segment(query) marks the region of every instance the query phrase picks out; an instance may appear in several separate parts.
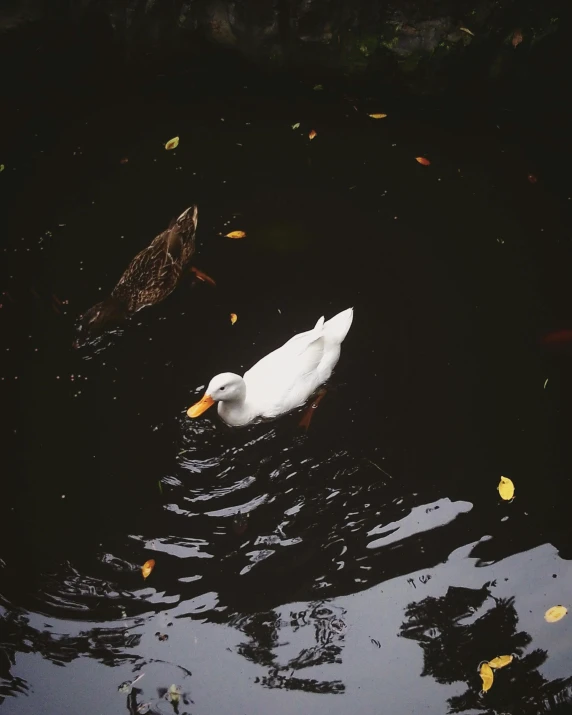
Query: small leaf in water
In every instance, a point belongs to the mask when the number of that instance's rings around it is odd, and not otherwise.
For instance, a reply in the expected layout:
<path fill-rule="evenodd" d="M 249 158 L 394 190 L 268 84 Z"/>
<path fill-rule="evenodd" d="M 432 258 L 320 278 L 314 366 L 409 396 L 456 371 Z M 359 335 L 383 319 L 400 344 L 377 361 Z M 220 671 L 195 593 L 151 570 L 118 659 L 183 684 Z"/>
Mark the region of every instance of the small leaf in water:
<path fill-rule="evenodd" d="M 479 669 L 479 673 L 482 680 L 482 691 L 486 692 L 492 687 L 494 679 L 493 671 L 488 663 L 483 663 Z"/>
<path fill-rule="evenodd" d="M 317 133 L 313 128 L 308 135 L 310 140 L 313 140 L 317 135 Z"/>
<path fill-rule="evenodd" d="M 125 681 L 118 686 L 118 691 L 122 693 L 130 693 L 133 687 L 140 679 L 144 677 L 144 672 L 132 681 Z"/>
<path fill-rule="evenodd" d="M 567 608 L 561 605 L 559 605 L 550 608 L 547 610 L 544 617 L 547 622 L 552 623 L 556 622 L 562 619 L 567 613 Z"/>
<path fill-rule="evenodd" d="M 233 239 L 241 239 L 246 237 L 246 233 L 243 231 L 238 230 L 236 231 L 232 231 L 224 236 Z"/>
<path fill-rule="evenodd" d="M 237 316 L 235 313 L 231 313 L 230 316 L 230 320 L 232 325 L 234 325 L 235 324 L 237 320 Z"/>
<path fill-rule="evenodd" d="M 300 122 L 299 122 L 292 124 L 292 129 L 295 130 L 299 128 L 300 126 Z"/>
<path fill-rule="evenodd" d="M 158 485 L 159 491 L 162 495 L 163 493 L 163 492 L 161 480 L 158 480 Z"/>
<path fill-rule="evenodd" d="M 416 161 L 420 164 L 424 166 L 429 166 L 431 162 L 427 159 L 424 157 L 416 157 Z"/>
<path fill-rule="evenodd" d="M 547 378 L 544 383 L 543 389 L 545 389 L 547 385 L 548 381 L 548 378 Z"/>
<path fill-rule="evenodd" d="M 0 172 L 4 171 L 5 167 L 5 165 L 4 164 L 0 164 Z"/>
<path fill-rule="evenodd" d="M 323 90 L 323 85 L 319 84 L 318 84 L 313 87 L 313 88 L 316 92 L 317 91 Z"/>
<path fill-rule="evenodd" d="M 200 281 L 206 282 L 213 286 L 216 286 L 216 282 L 209 276 L 205 273 L 194 267 L 192 267 L 191 270 L 196 276 Z"/>
<path fill-rule="evenodd" d="M 518 29 L 514 31 L 512 38 L 511 43 L 515 49 L 523 40 L 523 36 L 522 33 L 520 29 Z"/>
<path fill-rule="evenodd" d="M 514 495 L 515 489 L 513 482 L 508 478 L 501 476 L 499 484 L 497 488 L 502 499 L 508 501 L 512 499 Z"/>
<path fill-rule="evenodd" d="M 129 159 L 127 158 L 123 158 L 120 160 L 120 164 L 124 164 L 128 163 Z"/>
<path fill-rule="evenodd" d="M 464 32 L 474 37 L 475 36 L 474 33 L 467 28 L 463 27 L 460 27 L 459 30 Z"/>
<path fill-rule="evenodd" d="M 372 114 L 368 114 L 368 116 L 374 119 L 380 119 L 385 118 L 389 115 L 382 113 L 370 113 Z"/>
<path fill-rule="evenodd" d="M 167 698 L 170 702 L 174 703 L 178 703 L 180 699 L 181 689 L 178 685 L 172 684 L 169 688 L 167 694 Z"/>
<path fill-rule="evenodd" d="M 141 571 L 144 579 L 145 579 L 150 575 L 153 570 L 155 566 L 155 560 L 151 559 L 147 561 L 146 561 L 141 568 Z"/>
<path fill-rule="evenodd" d="M 179 137 L 177 136 L 168 141 L 165 145 L 165 149 L 168 150 L 172 150 L 176 148 L 179 144 Z"/>
<path fill-rule="evenodd" d="M 513 655 L 505 655 L 501 656 L 498 656 L 487 663 L 491 668 L 496 669 L 502 668 L 510 664 L 513 659 Z"/>
<path fill-rule="evenodd" d="M 535 175 L 531 174 L 530 173 L 527 177 L 529 182 L 532 184 L 538 183 L 537 182 L 537 178 Z"/>

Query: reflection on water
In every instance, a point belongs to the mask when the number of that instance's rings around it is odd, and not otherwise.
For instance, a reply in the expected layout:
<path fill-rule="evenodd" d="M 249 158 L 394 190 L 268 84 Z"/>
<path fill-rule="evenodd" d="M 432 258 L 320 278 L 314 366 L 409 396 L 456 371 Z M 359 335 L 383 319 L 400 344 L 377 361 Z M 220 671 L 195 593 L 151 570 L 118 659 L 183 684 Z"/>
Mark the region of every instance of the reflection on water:
<path fill-rule="evenodd" d="M 44 127 L 48 164 L 37 158 L 37 141 L 21 166 L 30 183 L 27 200 L 45 190 L 45 226 L 36 226 L 43 214 L 9 224 L 8 272 L 3 264 L 2 402 L 11 421 L 2 518 L 10 536 L 1 545 L 0 693 L 6 713 L 67 712 L 72 706 L 86 713 L 219 713 L 364 712 L 478 712 L 529 715 L 563 706 L 571 688 L 570 618 L 546 625 L 543 612 L 566 599 L 572 588 L 567 504 L 552 494 L 565 493 L 570 473 L 567 424 L 572 394 L 568 356 L 536 346 L 535 336 L 572 317 L 561 298 L 568 288 L 543 272 L 538 239 L 559 267 L 572 258 L 548 190 L 519 181 L 525 159 L 495 127 L 461 126 L 453 119 L 409 116 L 404 109 L 399 122 L 369 123 L 342 100 L 308 98 L 260 104 L 260 90 L 239 82 L 233 105 L 207 88 L 191 107 L 176 92 L 168 113 L 132 98 L 76 125 L 64 138 Z M 192 421 L 184 415 L 211 375 L 228 368 L 240 373 L 290 336 L 352 304 L 356 315 L 334 376 L 307 432 L 298 428 L 300 414 L 234 431 L 213 413 Z M 184 284 L 170 298 L 78 355 L 70 346 L 74 318 L 109 288 L 146 236 L 192 199 L 201 209 L 196 265 L 216 279 L 218 287 Z M 478 663 L 509 652 L 517 656 L 482 697 Z M 502 503 L 495 488 L 502 473 L 517 484 L 514 503 Z M 310 121 L 320 129 L 312 144 L 290 125 Z M 243 241 L 224 240 L 228 226 L 248 232 Z M 177 152 L 164 152 L 164 139 L 181 134 Z M 156 569 L 143 581 L 140 566 L 152 557 Z M 429 152 L 432 166 L 419 167 L 413 157 Z M 79 142 L 84 150 L 71 163 L 68 155 Z"/>

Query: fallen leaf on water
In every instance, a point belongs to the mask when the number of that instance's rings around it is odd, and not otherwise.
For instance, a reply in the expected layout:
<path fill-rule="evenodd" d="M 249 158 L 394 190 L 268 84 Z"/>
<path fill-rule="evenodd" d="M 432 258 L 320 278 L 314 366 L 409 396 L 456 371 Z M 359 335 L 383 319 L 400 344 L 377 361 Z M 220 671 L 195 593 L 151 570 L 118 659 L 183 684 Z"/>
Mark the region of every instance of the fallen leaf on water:
<path fill-rule="evenodd" d="M 179 144 L 179 137 L 177 136 L 168 141 L 165 145 L 165 149 L 167 150 L 171 150 L 176 148 Z"/>
<path fill-rule="evenodd" d="M 386 118 L 389 115 L 382 113 L 372 113 L 367 115 L 370 117 L 376 119 Z"/>
<path fill-rule="evenodd" d="M 493 671 L 488 663 L 484 663 L 479 669 L 479 673 L 482 680 L 482 691 L 486 692 L 492 687 L 494 679 Z"/>
<path fill-rule="evenodd" d="M 519 30 L 515 30 L 512 37 L 511 43 L 515 49 L 523 40 L 523 36 L 521 31 Z"/>
<path fill-rule="evenodd" d="M 416 157 L 416 161 L 420 164 L 424 166 L 429 166 L 431 162 L 427 159 L 424 157 Z"/>
<path fill-rule="evenodd" d="M 309 134 L 309 138 L 310 140 L 314 139 L 317 135 L 317 133 L 316 131 L 312 129 Z"/>
<path fill-rule="evenodd" d="M 167 698 L 170 702 L 174 703 L 178 703 L 180 699 L 181 689 L 178 685 L 172 684 L 169 688 L 167 694 Z"/>
<path fill-rule="evenodd" d="M 205 273 L 194 267 L 192 267 L 191 270 L 196 276 L 200 281 L 206 282 L 214 286 L 216 286 L 216 282 L 209 276 Z"/>
<path fill-rule="evenodd" d="M 474 37 L 475 36 L 474 33 L 467 28 L 463 27 L 460 27 L 459 30 L 464 32 Z"/>
<path fill-rule="evenodd" d="M 548 378 L 547 378 L 544 383 L 543 389 L 545 389 L 547 385 L 548 381 Z"/>
<path fill-rule="evenodd" d="M 4 164 L 0 164 L 0 172 L 4 171 L 5 167 L 5 165 Z"/>
<path fill-rule="evenodd" d="M 497 487 L 500 495 L 503 500 L 510 500 L 514 497 L 515 488 L 513 482 L 508 478 L 501 476 L 501 478 L 498 487 Z"/>
<path fill-rule="evenodd" d="M 533 184 L 536 183 L 537 183 L 537 178 L 535 175 L 531 174 L 530 173 L 527 177 L 529 182 Z"/>
<path fill-rule="evenodd" d="M 498 656 L 487 663 L 491 668 L 496 669 L 502 668 L 510 664 L 513 659 L 513 655 L 505 655 L 501 656 Z"/>
<path fill-rule="evenodd" d="M 140 679 L 144 677 L 145 673 L 143 673 L 132 681 L 125 681 L 118 686 L 118 691 L 122 693 L 130 693 L 133 687 Z"/>
<path fill-rule="evenodd" d="M 237 230 L 229 233 L 225 235 L 225 237 L 233 239 L 241 239 L 246 237 L 246 233 L 243 231 Z"/>
<path fill-rule="evenodd" d="M 552 623 L 556 622 L 562 619 L 567 613 L 567 608 L 563 606 L 560 605 L 549 608 L 545 613 L 544 617 L 547 622 Z"/>
<path fill-rule="evenodd" d="M 124 164 L 128 163 L 129 159 L 127 158 L 123 158 L 120 160 L 120 164 Z"/>
<path fill-rule="evenodd" d="M 298 122 L 294 124 L 293 123 L 292 128 L 293 130 L 298 129 L 300 126 L 300 122 Z"/>
<path fill-rule="evenodd" d="M 323 85 L 319 84 L 318 84 L 313 87 L 313 88 L 316 92 L 317 91 L 323 90 Z"/>
<path fill-rule="evenodd" d="M 144 579 L 145 579 L 150 575 L 153 570 L 155 566 L 155 560 L 151 559 L 147 561 L 146 561 L 141 568 L 141 571 Z"/>
<path fill-rule="evenodd" d="M 563 329 L 551 332 L 542 337 L 541 341 L 545 344 L 564 343 L 572 341 L 572 329 Z"/>
<path fill-rule="evenodd" d="M 234 325 L 235 324 L 237 320 L 237 316 L 235 313 L 231 313 L 230 316 L 230 320 L 232 325 Z"/>

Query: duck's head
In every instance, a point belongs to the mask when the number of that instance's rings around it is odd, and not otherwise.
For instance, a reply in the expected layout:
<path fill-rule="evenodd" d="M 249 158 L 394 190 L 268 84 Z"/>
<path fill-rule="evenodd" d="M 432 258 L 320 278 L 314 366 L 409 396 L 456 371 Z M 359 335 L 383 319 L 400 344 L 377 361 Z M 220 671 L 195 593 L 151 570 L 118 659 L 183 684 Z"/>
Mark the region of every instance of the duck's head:
<path fill-rule="evenodd" d="M 177 218 L 172 221 L 170 227 L 170 233 L 181 237 L 183 243 L 194 242 L 198 221 L 198 207 L 195 205 L 191 205 Z"/>
<path fill-rule="evenodd" d="M 122 322 L 128 317 L 126 307 L 123 303 L 111 297 L 95 305 L 87 311 L 80 317 L 76 327 L 76 339 L 74 343 L 74 347 L 79 348 L 90 340 L 99 336 L 107 329 Z"/>
<path fill-rule="evenodd" d="M 203 413 L 216 402 L 238 402 L 244 400 L 246 389 L 245 383 L 242 377 L 236 374 L 227 372 L 228 373 L 222 373 L 212 378 L 202 399 L 190 407 L 187 412 L 188 417 L 195 418 L 199 416 Z"/>

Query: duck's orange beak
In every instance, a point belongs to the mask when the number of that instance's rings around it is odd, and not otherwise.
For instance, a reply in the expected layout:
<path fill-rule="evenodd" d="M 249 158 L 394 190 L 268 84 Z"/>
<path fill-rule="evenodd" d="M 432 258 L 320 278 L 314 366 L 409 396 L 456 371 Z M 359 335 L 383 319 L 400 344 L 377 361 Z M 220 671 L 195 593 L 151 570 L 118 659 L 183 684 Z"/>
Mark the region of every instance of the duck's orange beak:
<path fill-rule="evenodd" d="M 216 402 L 209 395 L 205 394 L 201 400 L 190 407 L 187 412 L 187 416 L 191 418 L 196 418 L 202 414 Z"/>

